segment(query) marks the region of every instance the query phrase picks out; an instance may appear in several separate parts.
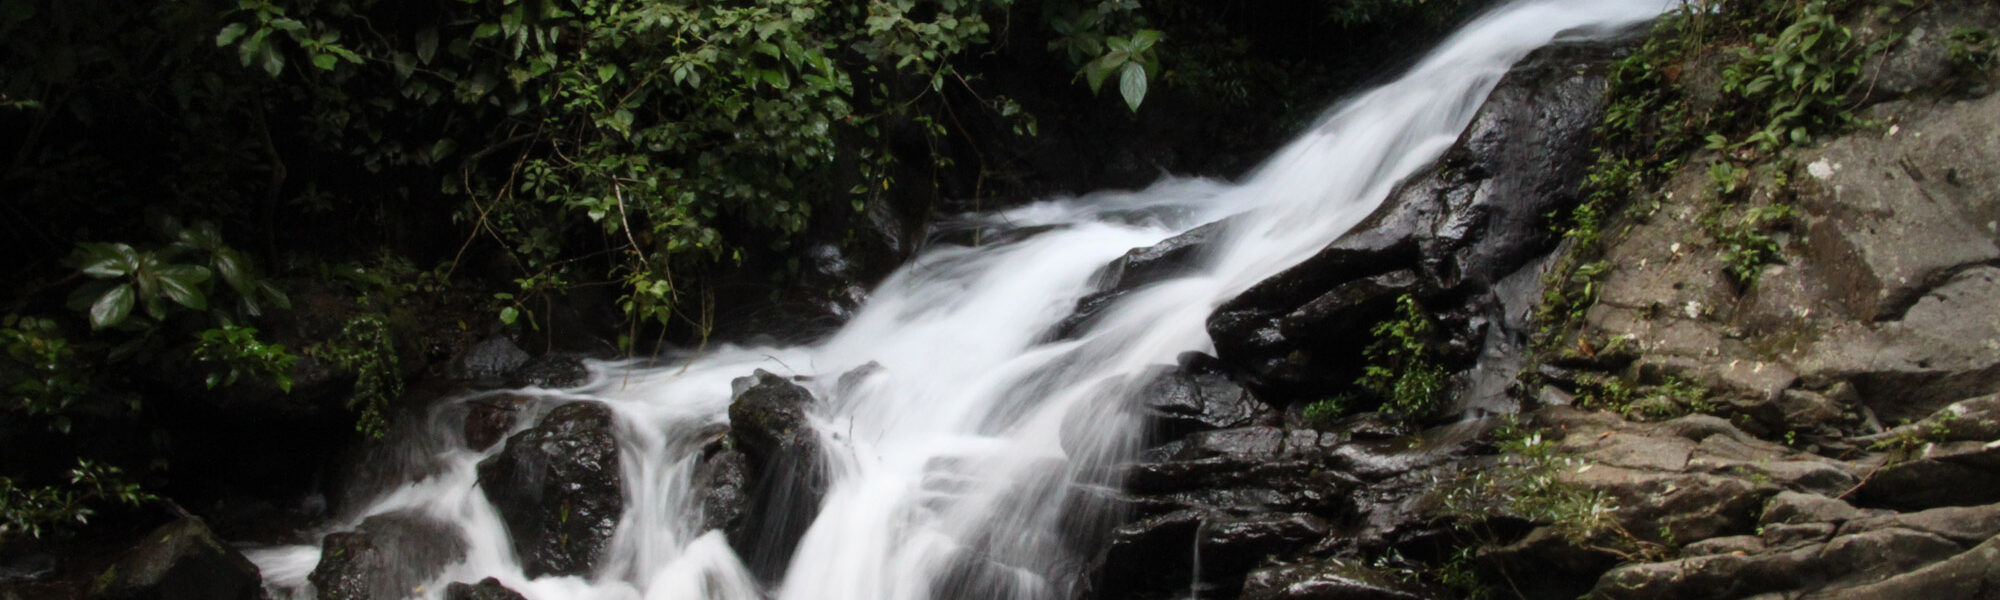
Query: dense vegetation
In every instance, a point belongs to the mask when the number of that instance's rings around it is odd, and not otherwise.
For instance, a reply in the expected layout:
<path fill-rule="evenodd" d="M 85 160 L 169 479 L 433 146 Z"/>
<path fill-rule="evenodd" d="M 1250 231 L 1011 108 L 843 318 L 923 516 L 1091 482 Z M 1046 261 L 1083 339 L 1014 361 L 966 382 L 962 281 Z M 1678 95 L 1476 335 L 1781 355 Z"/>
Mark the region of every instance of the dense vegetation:
<path fill-rule="evenodd" d="M 435 351 L 409 333 L 423 326 L 471 333 L 545 328 L 550 297 L 590 290 L 626 319 L 616 344 L 641 353 L 662 338 L 697 339 L 713 328 L 717 281 L 747 277 L 784 282 L 800 271 L 805 239 L 850 243 L 871 206 L 917 200 L 919 216 L 942 198 L 1000 197 L 986 179 L 1005 168 L 1003 155 L 1079 104 L 1099 122 L 1127 121 L 1167 93 L 1216 110 L 1266 105 L 1247 119 L 1303 119 L 1359 68 L 1329 70 L 1330 57 L 1414 30 L 1438 31 L 1481 3 L 1471 0 L 1301 0 L 1277 3 L 1107 0 L 661 2 L 646 0 L 476 0 L 435 4 L 358 0 L 190 0 L 133 6 L 109 1 L 0 0 L 0 142 L 8 295 L 0 300 L 0 427 L 10 439 L 0 466 L 0 538 L 43 534 L 55 523 L 82 521 L 91 502 L 148 500 L 132 480 L 156 489 L 173 482 L 162 424 L 182 419 L 191 395 L 233 393 L 253 400 L 290 394 L 302 372 L 336 372 L 355 427 L 379 436 L 404 385 L 412 353 Z M 80 449 L 111 437 L 129 476 Z M 12 446 L 61 441 L 34 454 Z M 1375 33 L 1328 38 L 1325 29 Z M 1300 18 L 1325 26 L 1301 32 Z"/>

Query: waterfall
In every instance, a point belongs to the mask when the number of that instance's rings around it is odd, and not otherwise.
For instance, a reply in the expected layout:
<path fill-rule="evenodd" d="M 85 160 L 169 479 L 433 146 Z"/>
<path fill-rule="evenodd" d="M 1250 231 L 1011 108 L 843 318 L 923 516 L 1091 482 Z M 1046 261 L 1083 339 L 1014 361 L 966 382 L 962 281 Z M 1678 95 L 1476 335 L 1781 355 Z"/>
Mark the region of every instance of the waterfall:
<path fill-rule="evenodd" d="M 1113 467 L 1135 456 L 1141 423 L 1128 407 L 1149 369 L 1188 351 L 1212 351 L 1203 321 L 1218 304 L 1309 256 L 1369 215 L 1400 182 L 1449 148 L 1508 68 L 1532 50 L 1559 38 L 1591 35 L 1644 21 L 1664 11 L 1667 0 L 1524 0 L 1492 11 L 1458 32 L 1399 80 L 1340 103 L 1241 182 L 1169 178 L 1141 191 L 1099 193 L 964 217 L 971 226 L 1020 233 L 990 245 L 932 247 L 888 278 L 844 327 L 816 344 L 792 347 L 721 347 L 669 360 L 593 363 L 591 382 L 577 389 L 524 391 L 545 406 L 578 399 L 603 402 L 617 415 L 626 510 L 592 577 L 526 577 L 509 544 L 504 524 L 477 485 L 476 463 L 499 450 L 440 449 L 433 470 L 377 498 L 345 528 L 367 515 L 413 510 L 460 529 L 467 554 L 423 588 L 422 594 L 439 598 L 446 583 L 494 577 L 532 599 L 890 600 L 936 598 L 1070 598 L 1115 511 Z M 775 582 L 760 582 L 718 531 L 700 531 L 690 485 L 706 436 L 727 421 L 733 381 L 758 369 L 795 377 L 818 398 L 808 414 L 824 450 L 825 490 L 817 511 Z M 1096 286 L 1095 273 L 1123 254 L 1227 217 L 1227 224 L 1202 262 L 1179 276 L 1129 292 L 1074 335 L 1052 342 L 1047 334 Z M 297 594 L 320 553 L 317 546 L 250 551 L 274 591 Z"/>

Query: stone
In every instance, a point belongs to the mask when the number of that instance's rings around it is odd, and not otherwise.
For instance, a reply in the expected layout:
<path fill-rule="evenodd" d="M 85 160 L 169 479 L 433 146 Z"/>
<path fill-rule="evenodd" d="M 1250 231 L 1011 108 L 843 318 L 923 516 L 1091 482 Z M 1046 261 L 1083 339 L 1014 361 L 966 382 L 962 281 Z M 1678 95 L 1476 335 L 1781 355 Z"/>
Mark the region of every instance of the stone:
<path fill-rule="evenodd" d="M 478 476 L 480 487 L 508 527 L 514 550 L 527 576 L 591 574 L 625 510 L 615 417 L 608 405 L 587 401 L 564 404 L 551 411 L 533 427 L 510 436 L 501 452 L 480 462 Z"/>
<path fill-rule="evenodd" d="M 1140 392 L 1141 409 L 1152 424 L 1151 438 L 1162 441 L 1177 440 L 1195 432 L 1251 425 L 1272 411 L 1247 390 L 1230 380 L 1208 356 L 1196 354 L 1185 366 L 1161 369 Z"/>
<path fill-rule="evenodd" d="M 1841 523 L 1865 517 L 1866 513 L 1839 499 L 1790 491 L 1781 491 L 1770 500 L 1759 518 L 1759 523 L 1763 525 L 1815 523 Z"/>
<path fill-rule="evenodd" d="M 563 353 L 549 353 L 532 359 L 511 372 L 508 377 L 508 386 L 519 388 L 538 388 L 555 389 L 579 387 L 588 381 L 589 371 L 579 356 Z"/>
<path fill-rule="evenodd" d="M 329 534 L 322 539 L 321 560 L 308 577 L 320 600 L 365 600 L 422 596 L 422 585 L 441 573 L 443 568 L 462 559 L 468 546 L 457 528 L 413 512 L 398 512 L 367 517 L 354 531 Z"/>
<path fill-rule="evenodd" d="M 753 572 L 770 580 L 781 574 L 800 540 L 817 513 L 826 485 L 818 435 L 808 418 L 807 410 L 816 401 L 810 391 L 792 381 L 759 369 L 750 376 L 731 381 L 735 393 L 728 412 L 735 448 L 745 456 L 752 483 L 748 513 L 729 541 Z"/>
<path fill-rule="evenodd" d="M 1435 592 L 1418 588 L 1395 575 L 1371 568 L 1353 561 L 1330 559 L 1323 562 L 1265 567 L 1250 572 L 1245 578 L 1241 600 L 1425 600 L 1441 596 Z"/>
<path fill-rule="evenodd" d="M 723 451 L 708 457 L 695 472 L 691 483 L 700 509 L 700 527 L 702 531 L 720 530 L 729 535 L 740 536 L 750 508 L 751 483 L 749 462 L 741 452 Z"/>
<path fill-rule="evenodd" d="M 2000 503 L 2000 447 L 1989 448 L 1977 441 L 1930 445 L 1930 451 L 1920 458 L 1884 467 L 1856 489 L 1853 497 L 1858 505 L 1908 511 L 1947 506 L 1969 506 Z"/>
<path fill-rule="evenodd" d="M 1970 546 L 2000 534 L 2000 504 L 1972 507 L 1944 507 L 1915 512 L 1877 516 L 1848 522 L 1840 530 L 1841 534 L 1848 535 L 1889 528 L 1897 528 L 1933 534 L 1963 545 Z"/>
<path fill-rule="evenodd" d="M 513 428 L 520 412 L 529 402 L 526 397 L 514 395 L 500 395 L 473 398 L 464 402 L 465 416 L 461 433 L 467 447 L 472 450 L 483 452 L 505 438 Z"/>
<path fill-rule="evenodd" d="M 444 600 L 527 600 L 524 596 L 505 586 L 495 578 L 488 577 L 475 584 L 468 584 L 460 582 L 454 582 L 447 587 Z"/>
<path fill-rule="evenodd" d="M 1968 551 L 1921 568 L 1894 575 L 1882 580 L 1855 586 L 1838 588 L 1803 596 L 1803 600 L 1893 600 L 1963 598 L 1991 598 L 2000 587 L 2000 538 L 1992 538 Z"/>
<path fill-rule="evenodd" d="M 183 518 L 151 531 L 92 582 L 89 597 L 96 600 L 260 600 L 263 596 L 260 572 L 255 565 L 220 539 L 199 519 Z"/>
<path fill-rule="evenodd" d="M 468 347 L 454 363 L 454 376 L 473 385 L 481 387 L 496 387 L 504 383 L 507 376 L 530 360 L 530 355 L 515 345 L 513 341 L 503 336 L 494 336 Z"/>

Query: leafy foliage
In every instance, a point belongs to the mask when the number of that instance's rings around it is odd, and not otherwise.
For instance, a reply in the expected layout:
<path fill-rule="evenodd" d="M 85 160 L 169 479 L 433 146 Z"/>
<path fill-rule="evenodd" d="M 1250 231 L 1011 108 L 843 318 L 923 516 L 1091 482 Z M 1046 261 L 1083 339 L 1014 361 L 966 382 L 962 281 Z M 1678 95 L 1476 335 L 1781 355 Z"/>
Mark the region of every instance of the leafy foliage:
<path fill-rule="evenodd" d="M 1376 339 L 1363 351 L 1369 362 L 1358 384 L 1383 398 L 1385 410 L 1408 418 L 1419 419 L 1434 416 L 1447 406 L 1449 387 L 1449 375 L 1436 361 L 1435 354 L 1430 345 L 1435 334 L 1435 326 L 1413 296 L 1403 295 L 1397 299 L 1397 316 L 1379 323 L 1370 330 Z"/>
<path fill-rule="evenodd" d="M 389 405 L 402 394 L 404 385 L 394 338 L 389 326 L 387 317 L 380 313 L 364 313 L 349 320 L 336 338 L 307 349 L 307 355 L 325 360 L 339 368 L 357 374 L 354 389 L 347 402 L 347 408 L 358 411 L 357 431 L 379 439 L 387 433 Z"/>
<path fill-rule="evenodd" d="M 68 472 L 67 486 L 21 486 L 8 477 L 0 476 L 0 543 L 22 534 L 35 538 L 64 530 L 69 527 L 85 525 L 96 512 L 96 507 L 108 503 L 136 506 L 158 499 L 155 495 L 126 480 L 121 469 L 80 458 L 75 467 Z"/>
<path fill-rule="evenodd" d="M 210 389 L 231 386 L 246 376 L 267 378 L 282 391 L 289 393 L 293 384 L 288 371 L 297 359 L 281 344 L 264 344 L 256 338 L 257 329 L 228 325 L 201 332 L 193 354 L 197 361 L 209 368 L 204 382 Z"/>

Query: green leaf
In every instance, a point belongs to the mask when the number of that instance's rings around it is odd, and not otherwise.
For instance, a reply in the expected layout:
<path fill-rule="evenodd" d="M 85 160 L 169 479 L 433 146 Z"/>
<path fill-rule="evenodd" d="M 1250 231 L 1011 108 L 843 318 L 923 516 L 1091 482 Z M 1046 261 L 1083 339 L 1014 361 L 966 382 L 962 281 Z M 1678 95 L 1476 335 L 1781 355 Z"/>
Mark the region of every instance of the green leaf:
<path fill-rule="evenodd" d="M 515 307 L 510 306 L 502 309 L 499 315 L 500 320 L 507 325 L 511 325 L 515 323 L 519 316 L 519 310 Z"/>
<path fill-rule="evenodd" d="M 416 57 L 422 64 L 429 64 L 435 55 L 438 46 L 439 36 L 436 28 L 426 28 L 418 33 L 416 37 Z"/>
<path fill-rule="evenodd" d="M 455 141 L 449 138 L 445 138 L 437 141 L 430 150 L 428 155 L 431 162 L 435 163 L 451 155 L 456 149 L 457 145 Z"/>
<path fill-rule="evenodd" d="M 276 77 L 282 72 L 285 62 L 282 54 L 273 48 L 267 46 L 261 49 L 260 63 L 264 71 L 271 77 Z"/>
<path fill-rule="evenodd" d="M 240 294 L 247 296 L 251 291 L 242 259 L 237 253 L 231 250 L 225 250 L 216 252 L 212 262 L 216 271 L 229 286 Z"/>
<path fill-rule="evenodd" d="M 186 307 L 198 310 L 205 310 L 207 306 L 206 298 L 199 285 L 210 278 L 210 272 L 204 267 L 189 265 L 172 265 L 159 269 L 159 281 L 162 291 L 167 298 Z"/>
<path fill-rule="evenodd" d="M 133 287 L 129 284 L 121 284 L 103 295 L 90 307 L 89 316 L 93 328 L 98 329 L 118 325 L 128 317 L 133 307 L 136 296 Z"/>
<path fill-rule="evenodd" d="M 1120 77 L 1120 93 L 1132 111 L 1137 112 L 1147 92 L 1147 74 L 1143 65 L 1135 62 L 1125 64 Z"/>
<path fill-rule="evenodd" d="M 325 71 L 331 71 L 338 65 L 338 57 L 332 54 L 314 54 L 311 59 L 314 66 Z"/>
<path fill-rule="evenodd" d="M 138 262 L 136 251 L 127 244 L 87 243 L 78 245 L 84 254 L 83 264 L 80 269 L 85 274 L 98 278 L 108 278 L 124 276 L 136 270 Z"/>
<path fill-rule="evenodd" d="M 1162 36 L 1161 32 L 1157 30 L 1145 29 L 1137 32 L 1132 36 L 1130 45 L 1132 53 L 1136 54 L 1145 52 L 1154 46 L 1160 40 Z"/>
<path fill-rule="evenodd" d="M 1103 83 L 1109 76 L 1116 64 L 1111 61 L 1112 55 L 1107 55 L 1084 65 L 1083 72 L 1087 83 L 1094 94 L 1099 93 Z"/>
<path fill-rule="evenodd" d="M 215 45 L 219 47 L 228 45 L 240 38 L 247 32 L 247 25 L 242 23 L 233 23 L 223 28 L 215 37 Z"/>

